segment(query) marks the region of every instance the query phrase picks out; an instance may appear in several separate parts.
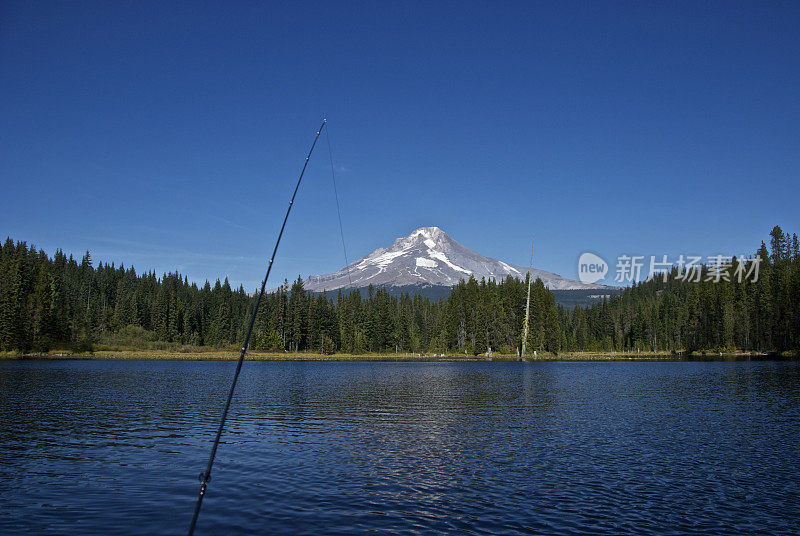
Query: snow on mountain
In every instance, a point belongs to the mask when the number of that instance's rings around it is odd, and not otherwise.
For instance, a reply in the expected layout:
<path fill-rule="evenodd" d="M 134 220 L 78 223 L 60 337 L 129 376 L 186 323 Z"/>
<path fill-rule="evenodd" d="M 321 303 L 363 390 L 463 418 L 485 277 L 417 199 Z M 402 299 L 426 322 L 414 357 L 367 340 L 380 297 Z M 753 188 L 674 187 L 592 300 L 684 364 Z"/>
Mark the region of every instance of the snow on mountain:
<path fill-rule="evenodd" d="M 528 269 L 483 256 L 459 244 L 438 227 L 421 227 L 406 237 L 396 239 L 391 247 L 377 249 L 363 258 L 336 272 L 325 275 L 311 275 L 304 281 L 305 289 L 317 292 L 336 290 L 340 288 L 361 288 L 369 286 L 451 286 L 468 277 L 502 280 L 509 276 L 524 279 Z M 540 278 L 550 290 L 599 289 L 606 287 L 566 279 L 555 273 L 534 269 L 533 278 Z"/>

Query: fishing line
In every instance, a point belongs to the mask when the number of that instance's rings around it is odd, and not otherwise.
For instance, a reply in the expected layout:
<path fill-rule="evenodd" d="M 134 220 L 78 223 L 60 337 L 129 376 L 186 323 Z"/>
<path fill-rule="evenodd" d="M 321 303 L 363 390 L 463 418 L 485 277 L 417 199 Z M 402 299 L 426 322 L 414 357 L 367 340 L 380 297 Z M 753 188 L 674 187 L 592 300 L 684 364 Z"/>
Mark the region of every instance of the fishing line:
<path fill-rule="evenodd" d="M 187 535 L 192 536 L 194 531 L 208 483 L 211 478 L 212 467 L 219 444 L 238 378 L 249 343 L 259 306 L 265 291 L 266 284 L 290 213 L 301 182 L 309 161 L 321 132 L 326 125 L 326 120 L 324 120 L 316 135 L 306 158 L 288 207 L 267 268 L 266 274 L 263 280 L 255 307 L 251 317 L 248 329 L 240 355 L 224 409 L 221 416 L 219 425 L 207 465 L 206 470 L 199 475 L 201 484 L 191 523 Z"/>
<path fill-rule="evenodd" d="M 345 261 L 345 267 L 347 274 L 349 285 L 352 288 L 352 284 L 349 267 L 349 263 L 348 259 L 343 231 L 342 221 L 338 194 L 335 177 L 334 166 L 333 162 L 329 131 L 329 127 L 325 132 L 329 153 L 332 179 L 336 202 L 337 211 L 340 233 L 343 249 Z"/>

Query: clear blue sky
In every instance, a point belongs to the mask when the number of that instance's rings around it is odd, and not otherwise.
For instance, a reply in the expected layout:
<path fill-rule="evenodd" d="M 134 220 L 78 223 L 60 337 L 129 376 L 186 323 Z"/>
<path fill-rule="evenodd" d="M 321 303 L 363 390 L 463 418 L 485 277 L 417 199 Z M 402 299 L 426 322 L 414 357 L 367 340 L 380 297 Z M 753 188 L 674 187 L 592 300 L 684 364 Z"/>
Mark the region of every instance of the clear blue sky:
<path fill-rule="evenodd" d="M 575 278 L 577 255 L 589 249 L 611 260 L 620 254 L 750 254 L 775 224 L 800 232 L 800 5 L 796 2 L 450 2 L 273 2 L 4 2 L 0 5 L 0 234 L 33 243 L 51 254 L 57 246 L 78 256 L 88 248 L 96 259 L 165 272 L 177 269 L 196 281 L 226 277 L 251 289 L 260 281 L 298 172 L 321 118 L 328 117 L 351 261 L 421 226 L 437 225 L 469 248 L 504 261 L 527 265 L 531 233 L 537 234 L 536 266 Z M 313 157 L 278 255 L 272 282 L 336 270 L 343 265 L 326 144 Z"/>

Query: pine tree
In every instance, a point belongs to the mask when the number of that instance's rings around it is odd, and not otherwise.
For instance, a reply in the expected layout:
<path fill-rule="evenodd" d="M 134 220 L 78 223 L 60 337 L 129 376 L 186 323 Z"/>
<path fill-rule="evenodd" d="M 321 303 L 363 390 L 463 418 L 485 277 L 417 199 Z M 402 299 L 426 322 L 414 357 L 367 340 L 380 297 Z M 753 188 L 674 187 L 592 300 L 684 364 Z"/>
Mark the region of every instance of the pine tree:
<path fill-rule="evenodd" d="M 297 280 L 292 284 L 288 304 L 288 327 L 290 347 L 290 351 L 301 351 L 306 349 L 308 333 L 307 298 L 302 279 L 298 276 Z"/>

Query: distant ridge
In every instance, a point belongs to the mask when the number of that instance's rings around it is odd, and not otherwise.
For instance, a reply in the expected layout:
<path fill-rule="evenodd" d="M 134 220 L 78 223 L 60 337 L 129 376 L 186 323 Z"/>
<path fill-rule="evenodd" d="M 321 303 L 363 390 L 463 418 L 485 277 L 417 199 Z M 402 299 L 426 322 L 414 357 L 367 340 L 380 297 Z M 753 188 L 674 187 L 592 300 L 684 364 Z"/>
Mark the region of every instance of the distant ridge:
<path fill-rule="evenodd" d="M 606 287 L 602 290 L 596 289 L 552 290 L 555 302 L 569 309 L 579 306 L 585 307 L 609 298 L 614 295 L 622 295 L 624 287 Z M 399 297 L 404 294 L 412 296 L 417 295 L 435 302 L 450 297 L 452 286 L 427 286 L 379 286 L 388 292 L 391 296 Z M 338 290 L 319 292 L 313 292 L 313 294 L 323 294 L 336 302 Z M 368 296 L 368 287 L 360 287 L 356 289 L 346 289 L 342 291 L 348 293 L 357 289 L 365 300 Z"/>

